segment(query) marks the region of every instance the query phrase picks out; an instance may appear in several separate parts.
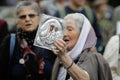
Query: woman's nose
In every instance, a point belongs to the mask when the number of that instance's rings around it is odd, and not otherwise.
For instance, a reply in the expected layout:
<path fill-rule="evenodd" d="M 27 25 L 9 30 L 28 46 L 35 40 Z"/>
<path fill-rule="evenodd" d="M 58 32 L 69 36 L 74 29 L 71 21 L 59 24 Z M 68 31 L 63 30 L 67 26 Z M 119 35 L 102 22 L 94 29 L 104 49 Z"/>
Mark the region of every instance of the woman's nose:
<path fill-rule="evenodd" d="M 67 36 L 68 32 L 66 29 L 64 32 L 64 36 Z"/>
<path fill-rule="evenodd" d="M 26 19 L 27 21 L 31 19 L 30 18 L 27 14 Z"/>

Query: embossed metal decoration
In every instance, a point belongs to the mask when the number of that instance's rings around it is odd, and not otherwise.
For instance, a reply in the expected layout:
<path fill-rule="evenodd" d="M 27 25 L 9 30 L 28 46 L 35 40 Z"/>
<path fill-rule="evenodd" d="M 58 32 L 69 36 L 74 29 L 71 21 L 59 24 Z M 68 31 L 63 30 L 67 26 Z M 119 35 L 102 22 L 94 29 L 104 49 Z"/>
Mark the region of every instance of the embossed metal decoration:
<path fill-rule="evenodd" d="M 40 47 L 45 48 L 51 50 L 51 48 L 55 48 L 54 43 L 55 40 L 58 39 L 62 39 L 63 37 L 63 26 L 59 20 L 55 18 L 49 18 L 51 19 L 47 19 L 43 24 L 39 25 L 39 27 L 34 41 L 34 45 Z"/>

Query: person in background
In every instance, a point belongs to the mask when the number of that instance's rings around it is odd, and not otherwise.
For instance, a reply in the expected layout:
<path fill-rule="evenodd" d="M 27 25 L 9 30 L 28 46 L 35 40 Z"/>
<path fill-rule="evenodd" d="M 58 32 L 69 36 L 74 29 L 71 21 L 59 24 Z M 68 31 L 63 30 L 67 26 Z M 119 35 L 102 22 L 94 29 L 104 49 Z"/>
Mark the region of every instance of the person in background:
<path fill-rule="evenodd" d="M 113 20 L 114 30 L 115 34 L 120 34 L 119 27 L 120 27 L 119 23 L 120 25 L 120 6 L 117 6 L 114 11 Z"/>
<path fill-rule="evenodd" d="M 112 11 L 114 11 L 114 7 L 109 4 L 108 4 L 110 0 L 99 0 L 97 1 L 101 1 L 106 4 L 106 8 L 107 8 L 104 14 L 104 17 L 109 20 L 112 21 L 113 19 L 114 12 Z"/>
<path fill-rule="evenodd" d="M 41 3 L 44 7 L 45 11 L 46 9 L 46 14 L 53 16 L 57 10 L 58 10 L 61 15 L 65 15 L 63 14 L 65 13 L 63 8 L 64 8 L 68 1 L 66 0 L 54 0 L 50 1 L 41 1 Z M 49 4 L 49 5 L 48 6 L 48 4 Z M 63 18 L 63 17 L 62 16 L 62 18 Z"/>
<path fill-rule="evenodd" d="M 69 0 L 69 4 L 67 6 L 66 5 L 64 9 L 65 11 L 65 15 L 64 16 L 71 13 L 81 13 L 85 15 L 90 21 L 95 31 L 96 35 L 98 39 L 97 38 L 97 42 L 96 46 L 98 51 L 101 52 L 102 51 L 101 46 L 101 42 L 102 38 L 99 27 L 96 15 L 94 11 L 92 10 L 87 6 L 87 9 L 85 6 L 84 8 L 86 0 Z M 54 15 L 54 16 L 59 17 L 61 17 L 61 14 L 60 16 L 59 11 L 57 11 Z"/>
<path fill-rule="evenodd" d="M 52 65 L 53 67 L 55 57 L 53 53 L 52 55 L 52 51 L 38 47 L 37 47 L 33 45 L 34 39 L 36 35 L 37 30 L 42 17 L 38 4 L 34 2 L 30 1 L 22 1 L 18 3 L 16 7 L 17 23 L 18 30 L 17 31 L 15 35 L 11 34 L 5 37 L 5 38 L 0 46 L 0 80 L 49 80 L 51 75 L 52 69 Z"/>
<path fill-rule="evenodd" d="M 105 14 L 107 10 L 107 4 L 105 2 L 98 0 L 96 1 L 94 1 L 94 9 L 95 9 L 98 20 L 98 25 L 99 23 L 102 37 L 103 46 L 105 47 L 107 43 L 110 38 L 110 37 L 114 35 L 114 27 L 112 23 L 112 21 L 105 17 Z M 104 51 L 103 50 L 103 52 L 104 52 Z"/>
<path fill-rule="evenodd" d="M 108 62 L 111 69 L 113 80 L 120 80 L 120 33 L 119 35 L 115 35 L 111 37 L 106 46 L 104 53 L 104 55 L 103 55 L 107 62 Z"/>
<path fill-rule="evenodd" d="M 0 43 L 1 45 L 2 41 L 7 34 L 9 34 L 8 27 L 8 25 L 6 21 L 2 19 L 0 19 Z"/>
<path fill-rule="evenodd" d="M 68 14 L 64 19 L 66 22 L 66 28 L 65 30 L 63 39 L 59 39 L 54 42 L 54 43 L 57 48 L 53 48 L 52 50 L 57 57 L 57 58 L 54 65 L 52 75 L 51 80 L 112 80 L 112 78 L 109 66 L 102 56 L 103 55 L 96 53 L 98 52 L 91 51 L 91 48 L 95 47 L 97 38 L 96 37 L 95 33 L 88 19 L 83 15 L 79 13 L 76 13 L 72 14 Z"/>

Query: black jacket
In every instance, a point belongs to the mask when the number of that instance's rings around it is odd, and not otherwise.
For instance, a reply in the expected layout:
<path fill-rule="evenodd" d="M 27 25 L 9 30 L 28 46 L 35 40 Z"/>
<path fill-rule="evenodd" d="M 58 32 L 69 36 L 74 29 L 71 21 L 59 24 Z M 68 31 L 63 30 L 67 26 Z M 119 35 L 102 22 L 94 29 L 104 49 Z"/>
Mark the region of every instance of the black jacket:
<path fill-rule="evenodd" d="M 8 35 L 8 37 L 7 35 L 0 46 L 0 80 L 26 80 L 25 78 L 28 76 L 32 75 L 31 79 L 27 78 L 30 80 L 32 79 L 33 80 L 41 80 L 46 79 L 44 80 L 49 80 L 51 75 L 52 67 L 54 63 L 55 55 L 53 55 L 51 51 L 46 49 L 41 49 L 43 48 L 36 47 L 31 44 L 30 45 L 31 45 L 30 49 L 36 54 L 37 58 L 38 59 L 41 60 L 39 59 L 44 58 L 45 65 L 44 66 L 44 74 L 39 74 L 38 72 L 38 68 L 39 62 L 37 59 L 37 62 L 34 62 L 36 61 L 30 59 L 28 62 L 29 63 L 31 63 L 26 66 L 28 67 L 24 67 L 24 65 L 20 64 L 19 61 L 23 56 L 22 53 L 23 53 L 20 49 L 20 42 L 17 36 L 16 35 L 16 40 L 14 52 L 11 61 L 10 58 L 10 35 Z M 35 33 L 34 37 L 36 35 Z M 28 72 L 29 70 L 30 72 L 30 73 Z M 28 44 L 29 45 L 29 41 Z"/>

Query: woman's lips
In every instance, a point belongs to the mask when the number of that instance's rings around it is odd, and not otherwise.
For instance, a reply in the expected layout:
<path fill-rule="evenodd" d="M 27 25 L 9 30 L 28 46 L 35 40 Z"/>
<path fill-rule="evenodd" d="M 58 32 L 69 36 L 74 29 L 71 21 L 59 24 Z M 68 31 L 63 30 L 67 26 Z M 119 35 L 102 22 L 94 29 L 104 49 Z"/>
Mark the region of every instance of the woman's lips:
<path fill-rule="evenodd" d="M 67 44 L 69 41 L 69 39 L 63 39 Z"/>
<path fill-rule="evenodd" d="M 26 26 L 31 26 L 33 24 L 26 24 Z"/>

